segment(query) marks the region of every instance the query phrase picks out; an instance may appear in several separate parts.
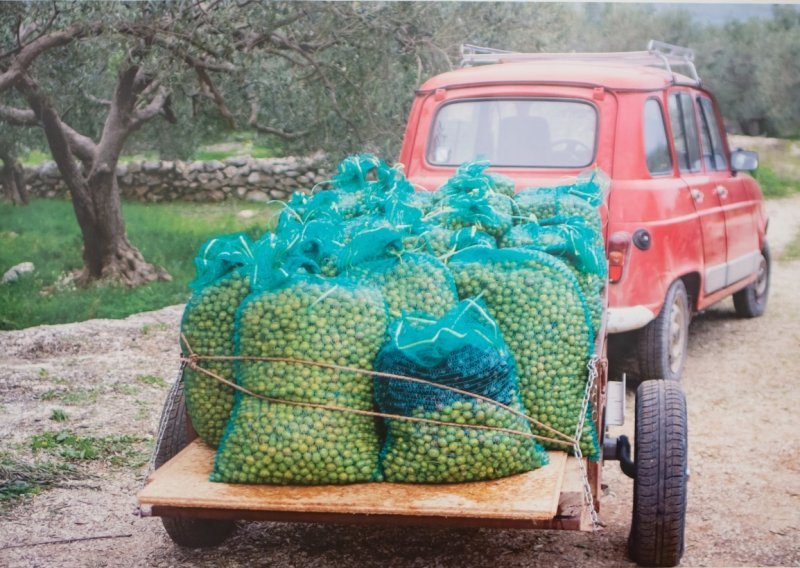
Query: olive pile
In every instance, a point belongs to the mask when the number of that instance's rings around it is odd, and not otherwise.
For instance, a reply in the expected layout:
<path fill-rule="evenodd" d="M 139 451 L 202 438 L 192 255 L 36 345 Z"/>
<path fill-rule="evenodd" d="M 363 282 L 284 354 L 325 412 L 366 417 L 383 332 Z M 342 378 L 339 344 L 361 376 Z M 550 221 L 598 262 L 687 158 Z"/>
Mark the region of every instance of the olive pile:
<path fill-rule="evenodd" d="M 581 197 L 568 193 L 568 186 L 553 188 L 528 188 L 517 193 L 514 199 L 519 209 L 519 214 L 524 217 L 532 216 L 545 225 L 551 218 L 560 217 L 581 216 L 595 233 L 602 238 L 602 228 L 600 216 L 597 207 Z"/>
<path fill-rule="evenodd" d="M 593 349 L 591 326 L 582 293 L 576 281 L 564 263 L 546 253 L 517 249 L 479 250 L 471 249 L 455 255 L 449 264 L 461 298 L 474 297 L 480 295 L 497 321 L 515 359 L 523 404 L 529 416 L 571 437 L 578 422 L 586 383 L 588 357 Z M 594 426 L 589 421 L 584 430 L 580 446 L 585 455 L 596 455 L 598 451 Z M 547 430 L 533 427 L 534 433 L 552 438 L 553 434 Z M 565 446 L 558 444 L 544 444 L 550 449 L 564 450 Z"/>
<path fill-rule="evenodd" d="M 443 227 L 455 230 L 473 227 L 494 237 L 498 238 L 510 229 L 518 216 L 519 210 L 514 200 L 505 195 L 489 191 L 479 195 L 463 194 L 458 194 L 441 199 L 435 207 L 429 217 Z"/>
<path fill-rule="evenodd" d="M 193 352 L 201 356 L 231 356 L 234 352 L 234 328 L 236 309 L 250 291 L 250 279 L 240 271 L 235 271 L 195 294 L 188 303 L 184 313 L 181 328 Z M 187 367 L 183 375 L 186 406 L 194 428 L 202 439 L 210 445 L 216 447 L 220 441 L 234 402 L 234 394 L 232 388 L 210 376 Z M 230 381 L 234 382 L 234 361 L 201 360 L 198 365 Z M 188 355 L 187 347 L 183 346 L 184 354 Z"/>
<path fill-rule="evenodd" d="M 453 483 L 493 479 L 533 470 L 547 463 L 547 454 L 529 437 L 499 431 L 398 420 L 388 420 L 388 434 L 382 459 L 384 480 L 392 482 L 433 483 Z M 423 406 L 416 407 L 409 416 L 457 424 L 478 425 L 509 429 L 530 434 L 530 427 L 526 420 L 496 405 L 481 400 L 453 402 L 430 411 Z M 512 407 L 521 411 L 521 406 L 517 400 Z"/>
<path fill-rule="evenodd" d="M 212 479 L 218 481 L 281 484 L 314 484 L 371 481 L 377 476 L 379 445 L 374 419 L 344 411 L 308 408 L 289 404 L 268 402 L 251 396 L 239 396 L 238 405 L 219 448 Z M 239 354 L 243 357 L 285 357 L 370 370 L 385 336 L 387 325 L 386 308 L 379 290 L 342 279 L 330 279 L 307 275 L 297 275 L 289 286 L 252 295 L 241 308 L 238 320 Z M 237 376 L 241 386 L 257 394 L 282 400 L 326 405 L 357 410 L 370 410 L 374 407 L 371 376 L 300 363 L 241 360 Z"/>
<path fill-rule="evenodd" d="M 458 298 L 453 279 L 448 269 L 442 262 L 427 254 L 406 253 L 387 259 L 362 263 L 349 268 L 343 275 L 347 278 L 355 281 L 373 284 L 379 288 L 388 306 L 390 315 L 394 317 L 400 316 L 403 312 L 423 312 L 436 317 L 442 316 L 457 303 Z"/>
<path fill-rule="evenodd" d="M 559 254 L 567 267 L 577 280 L 584 295 L 591 319 L 594 332 L 597 333 L 601 324 L 603 305 L 602 291 L 605 284 L 605 278 L 597 274 L 580 270 L 569 257 Z M 541 232 L 537 224 L 530 223 L 516 226 L 501 237 L 500 242 L 501 248 L 521 248 L 530 247 L 536 250 L 546 250 L 555 243 L 548 243 L 548 235 L 553 235 L 544 228 Z"/>

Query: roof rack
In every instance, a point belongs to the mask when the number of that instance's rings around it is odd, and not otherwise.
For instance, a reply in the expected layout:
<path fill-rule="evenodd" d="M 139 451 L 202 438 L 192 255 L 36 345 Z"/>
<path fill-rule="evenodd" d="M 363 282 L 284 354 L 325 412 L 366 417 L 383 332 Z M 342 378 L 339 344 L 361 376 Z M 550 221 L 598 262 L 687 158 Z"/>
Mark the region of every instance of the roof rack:
<path fill-rule="evenodd" d="M 569 61 L 624 64 L 664 68 L 672 77 L 674 83 L 686 82 L 679 80 L 673 69 L 677 66 L 686 70 L 689 77 L 694 84 L 700 85 L 701 81 L 694 64 L 694 50 L 654 40 L 649 40 L 646 51 L 585 53 L 521 53 L 467 44 L 461 45 L 462 67 L 478 65 L 525 61 Z"/>

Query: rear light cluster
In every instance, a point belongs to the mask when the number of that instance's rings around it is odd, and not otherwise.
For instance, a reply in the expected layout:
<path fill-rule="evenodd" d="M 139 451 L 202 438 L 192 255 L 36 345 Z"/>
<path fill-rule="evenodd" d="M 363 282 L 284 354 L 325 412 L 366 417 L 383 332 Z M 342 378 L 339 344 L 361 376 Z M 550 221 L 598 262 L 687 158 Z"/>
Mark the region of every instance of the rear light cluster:
<path fill-rule="evenodd" d="M 631 235 L 626 232 L 615 232 L 609 239 L 607 245 L 609 269 L 609 281 L 613 283 L 620 281 L 624 275 L 627 261 L 630 256 Z"/>

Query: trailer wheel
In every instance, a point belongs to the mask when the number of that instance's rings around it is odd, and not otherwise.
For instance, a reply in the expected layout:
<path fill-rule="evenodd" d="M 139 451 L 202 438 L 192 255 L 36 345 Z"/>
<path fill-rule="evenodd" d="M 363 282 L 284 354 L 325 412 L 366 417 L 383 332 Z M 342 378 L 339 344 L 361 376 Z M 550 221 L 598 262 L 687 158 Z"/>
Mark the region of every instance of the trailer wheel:
<path fill-rule="evenodd" d="M 632 560 L 643 566 L 677 566 L 684 551 L 684 539 L 688 473 L 687 411 L 685 397 L 679 383 L 668 381 L 644 381 L 638 388 L 636 394 L 635 429 L 635 469 L 632 520 L 629 541 L 629 554 Z"/>
<path fill-rule="evenodd" d="M 188 420 L 185 404 L 182 377 L 179 376 L 169 393 L 161 415 L 159 435 L 154 463 L 155 467 L 160 467 L 188 445 Z M 234 531 L 236 524 L 232 521 L 176 517 L 161 517 L 163 526 L 173 542 L 179 546 L 193 548 L 212 547 L 221 544 Z"/>
<path fill-rule="evenodd" d="M 766 308 L 768 297 L 770 279 L 771 259 L 768 245 L 765 241 L 759 262 L 758 273 L 757 280 L 733 295 L 733 300 L 736 313 L 739 317 L 748 318 L 758 317 L 764 314 Z"/>
<path fill-rule="evenodd" d="M 664 304 L 658 316 L 640 331 L 638 346 L 640 375 L 643 380 L 680 380 L 684 366 L 688 349 L 688 331 L 691 314 L 686 288 L 682 280 L 676 280 L 668 289 Z"/>

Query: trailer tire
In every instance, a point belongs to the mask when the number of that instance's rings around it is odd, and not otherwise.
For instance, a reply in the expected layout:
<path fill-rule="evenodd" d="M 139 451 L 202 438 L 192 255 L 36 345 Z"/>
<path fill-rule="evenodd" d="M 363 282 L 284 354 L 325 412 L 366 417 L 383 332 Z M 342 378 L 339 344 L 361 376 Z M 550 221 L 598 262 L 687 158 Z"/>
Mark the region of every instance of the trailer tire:
<path fill-rule="evenodd" d="M 181 373 L 169 393 L 162 412 L 154 464 L 156 468 L 161 466 L 187 446 L 189 440 L 188 417 L 186 411 L 182 378 Z M 226 540 L 236 528 L 235 521 L 161 516 L 164 528 L 173 542 L 180 546 L 190 548 L 201 548 L 217 546 Z"/>
<path fill-rule="evenodd" d="M 678 565 L 684 551 L 685 518 L 687 505 L 688 462 L 687 413 L 685 397 L 679 383 L 668 381 L 645 381 L 639 385 L 636 394 L 634 458 L 635 466 L 632 519 L 629 540 L 629 555 L 638 565 L 671 567 Z"/>
<path fill-rule="evenodd" d="M 771 266 L 771 258 L 768 245 L 765 241 L 759 262 L 758 275 L 757 280 L 733 295 L 733 299 L 735 310 L 738 316 L 744 318 L 750 318 L 759 317 L 764 314 L 767 304 L 770 280 Z"/>
<path fill-rule="evenodd" d="M 675 280 L 668 289 L 664 303 L 658 316 L 639 332 L 638 353 L 640 375 L 642 380 L 680 380 L 688 351 L 688 330 L 691 314 L 686 287 L 682 280 Z"/>

